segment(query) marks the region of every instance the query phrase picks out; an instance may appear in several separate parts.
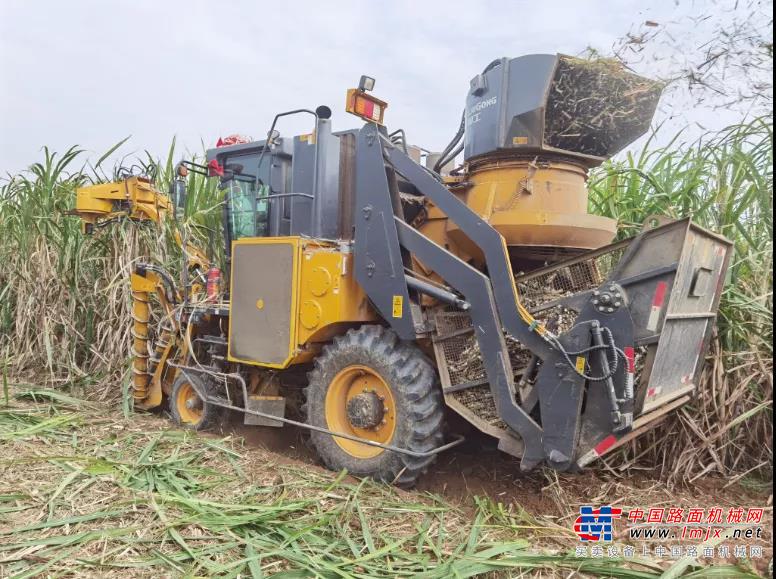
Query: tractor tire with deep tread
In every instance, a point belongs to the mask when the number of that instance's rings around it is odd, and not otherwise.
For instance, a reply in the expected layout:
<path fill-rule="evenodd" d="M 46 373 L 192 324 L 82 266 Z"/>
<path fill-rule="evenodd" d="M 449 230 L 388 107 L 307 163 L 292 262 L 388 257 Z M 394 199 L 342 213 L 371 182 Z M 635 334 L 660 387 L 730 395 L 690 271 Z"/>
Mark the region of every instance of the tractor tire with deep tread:
<path fill-rule="evenodd" d="M 190 377 L 181 372 L 174 382 L 169 400 L 170 413 L 173 421 L 179 426 L 199 431 L 211 429 L 220 426 L 223 408 L 206 403 L 200 400 L 197 392 L 201 392 L 206 395 L 213 395 L 213 389 L 208 380 L 195 377 Z M 186 400 L 199 400 L 198 408 L 194 409 L 187 409 L 185 405 Z M 192 387 L 192 381 L 197 383 Z"/>
<path fill-rule="evenodd" d="M 385 440 L 386 444 L 418 452 L 430 451 L 443 443 L 444 408 L 435 368 L 415 344 L 400 341 L 393 331 L 378 325 L 366 325 L 356 329 L 352 329 L 323 348 L 308 376 L 309 384 L 305 391 L 306 395 L 305 412 L 309 424 L 334 430 L 327 418 L 327 394 L 335 378 L 352 367 L 366 368 L 376 374 L 389 389 L 395 409 L 390 440 Z M 384 450 L 375 456 L 359 457 L 345 450 L 335 437 L 324 433 L 311 431 L 311 444 L 327 467 L 336 471 L 344 469 L 355 476 L 368 476 L 378 480 L 403 486 L 412 486 L 435 459 L 435 455 L 421 458 Z M 358 444 L 362 448 L 375 449 Z"/>

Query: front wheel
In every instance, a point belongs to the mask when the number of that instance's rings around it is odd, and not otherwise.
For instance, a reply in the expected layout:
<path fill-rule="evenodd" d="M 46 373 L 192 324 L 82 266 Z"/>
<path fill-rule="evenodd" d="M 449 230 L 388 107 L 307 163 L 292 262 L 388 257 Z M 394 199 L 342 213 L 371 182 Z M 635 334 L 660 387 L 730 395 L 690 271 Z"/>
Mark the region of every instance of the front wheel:
<path fill-rule="evenodd" d="M 306 410 L 308 423 L 382 444 L 418 452 L 430 451 L 440 445 L 443 439 L 443 406 L 433 366 L 415 345 L 401 342 L 394 332 L 380 326 L 369 325 L 349 331 L 324 348 L 308 378 Z M 311 443 L 325 464 L 332 470 L 346 469 L 356 476 L 369 476 L 385 482 L 394 482 L 404 486 L 412 485 L 433 461 L 434 455 L 419 458 L 319 432 L 312 431 Z"/>
<path fill-rule="evenodd" d="M 212 392 L 207 381 L 196 377 L 190 377 L 181 372 L 173 384 L 170 399 L 170 410 L 173 420 L 177 425 L 196 430 L 203 430 L 217 426 L 220 422 L 221 408 L 205 402 L 202 397 Z"/>

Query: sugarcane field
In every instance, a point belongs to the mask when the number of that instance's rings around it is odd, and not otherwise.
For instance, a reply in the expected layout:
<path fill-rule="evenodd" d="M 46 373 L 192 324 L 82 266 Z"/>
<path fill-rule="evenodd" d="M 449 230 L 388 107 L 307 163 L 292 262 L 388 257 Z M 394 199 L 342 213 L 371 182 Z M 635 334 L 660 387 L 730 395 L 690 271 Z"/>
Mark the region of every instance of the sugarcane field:
<path fill-rule="evenodd" d="M 350 578 L 773 578 L 773 0 L 691 0 L 556 2 L 365 1 L 203 2 L 0 0 L 0 579 L 89 577 Z"/>

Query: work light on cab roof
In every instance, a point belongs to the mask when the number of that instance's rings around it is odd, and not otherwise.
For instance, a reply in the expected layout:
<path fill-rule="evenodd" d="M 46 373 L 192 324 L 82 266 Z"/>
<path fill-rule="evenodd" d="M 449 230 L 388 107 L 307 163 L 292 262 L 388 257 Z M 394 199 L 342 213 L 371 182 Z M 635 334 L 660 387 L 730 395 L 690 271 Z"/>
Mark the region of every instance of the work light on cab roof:
<path fill-rule="evenodd" d="M 358 88 L 347 90 L 346 111 L 359 117 L 369 122 L 373 122 L 382 125 L 384 116 L 385 108 L 387 108 L 387 103 L 367 93 L 373 89 L 375 84 L 375 78 L 362 75 Z"/>

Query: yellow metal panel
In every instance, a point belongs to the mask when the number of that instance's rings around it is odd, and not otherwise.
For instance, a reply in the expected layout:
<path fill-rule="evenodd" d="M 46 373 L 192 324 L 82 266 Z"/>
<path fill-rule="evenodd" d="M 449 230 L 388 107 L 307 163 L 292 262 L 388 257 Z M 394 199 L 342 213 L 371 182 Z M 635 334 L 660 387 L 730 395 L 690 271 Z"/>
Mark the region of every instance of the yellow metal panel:
<path fill-rule="evenodd" d="M 289 350 L 288 358 L 279 364 L 241 358 L 228 353 L 229 361 L 269 368 L 284 368 L 297 363 L 307 362 L 317 350 L 317 343 L 327 341 L 345 330 L 349 324 L 375 320 L 376 316 L 365 294 L 352 275 L 353 255 L 342 252 L 336 246 L 297 237 L 279 237 L 275 238 L 244 238 L 233 242 L 233 246 L 257 244 L 291 244 L 295 249 L 295 260 L 293 281 L 290 288 L 292 305 Z M 232 342 L 232 324 L 230 324 L 228 342 Z M 231 285 L 233 289 L 235 271 L 233 267 Z M 258 299 L 256 308 L 266 306 Z M 232 316 L 237 313 L 232 309 Z"/>
<path fill-rule="evenodd" d="M 302 251 L 299 296 L 300 303 L 296 334 L 301 354 L 305 345 L 312 342 L 325 341 L 344 330 L 342 324 L 374 320 L 375 316 L 362 289 L 355 280 L 352 273 L 353 265 L 353 254 L 341 252 L 338 247 L 317 242 L 307 241 Z"/>

